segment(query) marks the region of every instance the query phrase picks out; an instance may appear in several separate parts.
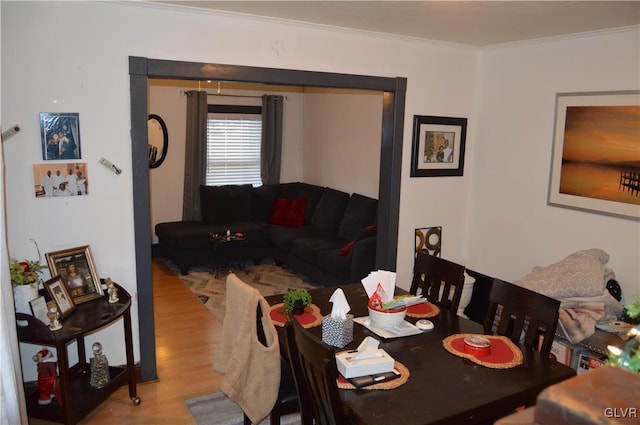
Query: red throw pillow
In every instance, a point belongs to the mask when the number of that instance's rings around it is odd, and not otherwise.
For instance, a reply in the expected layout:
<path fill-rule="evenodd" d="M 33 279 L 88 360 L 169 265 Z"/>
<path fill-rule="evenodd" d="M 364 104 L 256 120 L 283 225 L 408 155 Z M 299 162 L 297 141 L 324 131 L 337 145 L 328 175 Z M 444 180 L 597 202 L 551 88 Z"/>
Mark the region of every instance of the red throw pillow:
<path fill-rule="evenodd" d="M 339 253 L 340 256 L 348 256 L 350 253 L 353 247 L 354 243 L 354 241 L 350 241 L 348 244 L 343 247 Z"/>
<path fill-rule="evenodd" d="M 268 223 L 278 225 L 289 227 L 300 227 L 304 225 L 304 221 L 307 197 L 296 199 L 292 199 L 276 198 Z"/>

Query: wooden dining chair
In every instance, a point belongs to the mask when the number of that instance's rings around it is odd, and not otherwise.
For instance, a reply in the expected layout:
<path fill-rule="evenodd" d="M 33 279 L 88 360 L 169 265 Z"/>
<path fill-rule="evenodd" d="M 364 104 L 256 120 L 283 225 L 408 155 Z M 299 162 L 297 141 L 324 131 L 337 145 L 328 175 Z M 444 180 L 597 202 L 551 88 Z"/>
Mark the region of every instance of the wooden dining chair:
<path fill-rule="evenodd" d="M 294 318 L 286 324 L 285 331 L 289 358 L 294 376 L 300 405 L 302 425 L 344 425 L 349 423 L 344 412 L 337 385 L 338 372 L 335 357 L 335 350 L 303 328 Z"/>
<path fill-rule="evenodd" d="M 532 350 L 538 350 L 541 335 L 543 340 L 539 350 L 544 356 L 548 356 L 551 348 L 558 322 L 560 301 L 522 287 L 498 279 L 494 279 L 488 299 L 489 304 L 484 323 L 484 333 L 489 334 L 496 334 L 509 337 L 515 344 L 522 341 L 525 347 Z"/>
<path fill-rule="evenodd" d="M 427 297 L 428 301 L 454 313 L 457 312 L 462 294 L 463 287 L 465 278 L 464 273 L 465 267 L 456 263 L 437 257 L 428 254 L 421 251 L 416 254 L 413 272 L 413 279 L 410 289 L 410 293 L 417 296 L 419 288 L 423 297 Z"/>

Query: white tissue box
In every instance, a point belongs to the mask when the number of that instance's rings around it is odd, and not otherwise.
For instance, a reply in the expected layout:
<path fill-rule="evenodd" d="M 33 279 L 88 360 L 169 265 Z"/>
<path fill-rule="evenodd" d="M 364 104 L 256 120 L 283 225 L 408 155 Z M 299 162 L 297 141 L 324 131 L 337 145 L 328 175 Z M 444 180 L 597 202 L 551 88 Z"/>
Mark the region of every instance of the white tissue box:
<path fill-rule="evenodd" d="M 334 318 L 329 315 L 323 317 L 322 324 L 322 340 L 329 345 L 341 348 L 350 343 L 353 339 L 353 315 L 347 314 L 345 319 Z"/>
<path fill-rule="evenodd" d="M 338 370 L 344 378 L 349 378 L 384 373 L 393 371 L 395 363 L 394 359 L 382 349 L 377 350 L 383 355 L 380 357 L 352 361 L 353 356 L 357 353 L 353 351 L 344 351 L 336 354 L 336 361 Z"/>

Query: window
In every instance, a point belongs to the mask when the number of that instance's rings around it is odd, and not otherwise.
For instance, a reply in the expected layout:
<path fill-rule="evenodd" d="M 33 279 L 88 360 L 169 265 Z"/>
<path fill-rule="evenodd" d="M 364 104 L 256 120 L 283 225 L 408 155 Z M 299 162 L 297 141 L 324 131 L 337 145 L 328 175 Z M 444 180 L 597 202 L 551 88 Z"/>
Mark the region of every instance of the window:
<path fill-rule="evenodd" d="M 244 184 L 248 183 L 257 186 L 262 185 L 260 169 L 261 137 L 261 106 L 209 105 L 209 112 L 207 122 L 207 159 L 205 180 L 207 185 Z"/>

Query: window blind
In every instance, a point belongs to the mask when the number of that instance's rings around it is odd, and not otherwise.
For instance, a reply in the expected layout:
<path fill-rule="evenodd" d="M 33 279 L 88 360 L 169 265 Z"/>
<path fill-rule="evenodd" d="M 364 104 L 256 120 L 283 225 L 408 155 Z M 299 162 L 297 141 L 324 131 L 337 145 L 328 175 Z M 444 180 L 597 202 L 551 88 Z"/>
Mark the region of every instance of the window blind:
<path fill-rule="evenodd" d="M 248 183 L 257 186 L 262 185 L 260 173 L 261 126 L 261 115 L 249 114 L 239 114 L 209 113 L 207 123 L 207 152 L 206 185 L 244 184 Z"/>

